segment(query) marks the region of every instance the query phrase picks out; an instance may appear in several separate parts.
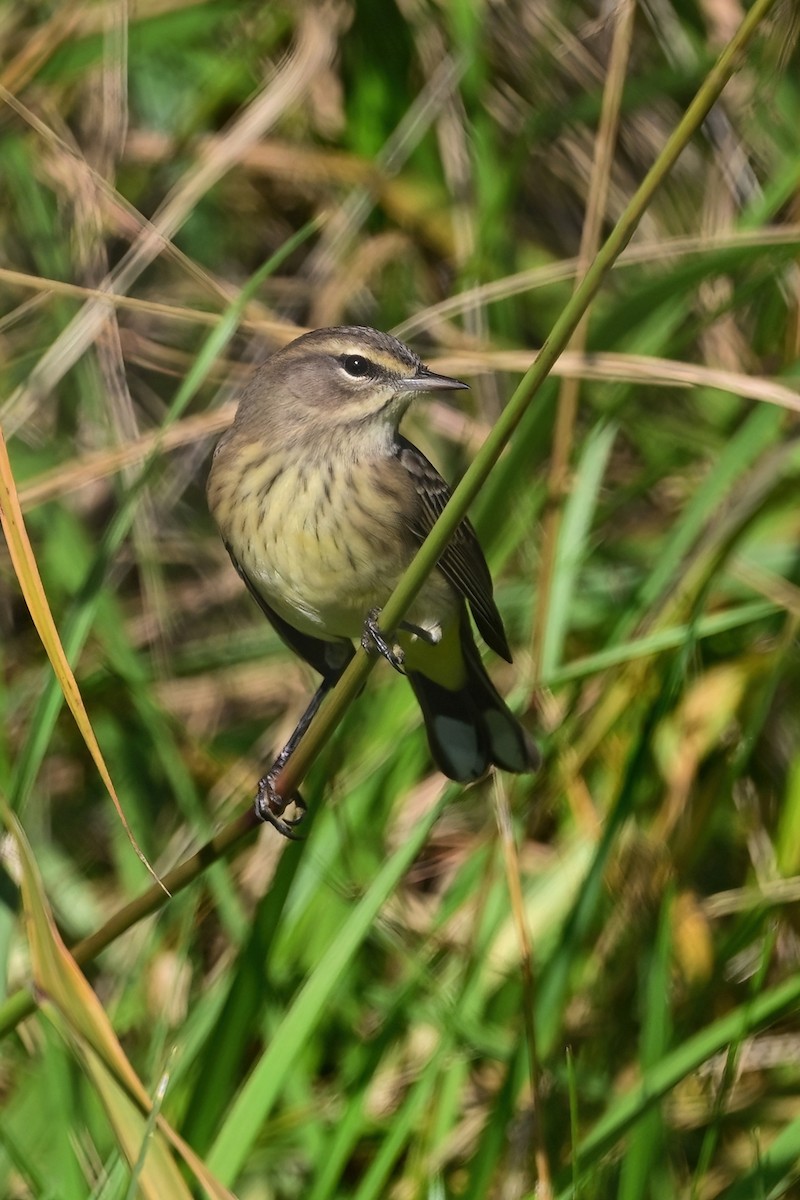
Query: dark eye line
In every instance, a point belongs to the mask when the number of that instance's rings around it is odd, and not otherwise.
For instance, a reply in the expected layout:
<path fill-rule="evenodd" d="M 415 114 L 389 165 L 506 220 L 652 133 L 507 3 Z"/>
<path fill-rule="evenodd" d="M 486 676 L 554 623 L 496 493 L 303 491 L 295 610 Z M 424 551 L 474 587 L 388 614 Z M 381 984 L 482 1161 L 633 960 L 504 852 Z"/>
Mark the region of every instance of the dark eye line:
<path fill-rule="evenodd" d="M 378 366 L 363 355 L 355 354 L 342 354 L 338 356 L 338 360 L 349 375 L 355 378 L 378 378 L 382 373 Z"/>

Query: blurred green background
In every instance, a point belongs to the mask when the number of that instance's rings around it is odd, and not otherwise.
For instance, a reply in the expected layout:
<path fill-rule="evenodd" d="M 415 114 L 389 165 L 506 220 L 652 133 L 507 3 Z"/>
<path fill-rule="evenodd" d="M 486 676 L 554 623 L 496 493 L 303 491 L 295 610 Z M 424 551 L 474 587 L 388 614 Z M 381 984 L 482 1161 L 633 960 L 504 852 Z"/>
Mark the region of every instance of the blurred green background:
<path fill-rule="evenodd" d="M 489 1197 L 568 1196 L 751 1198 L 795 1194 L 800 1144 L 800 737 L 799 388 L 800 92 L 797 7 L 784 1 L 764 25 L 735 78 L 662 187 L 592 307 L 586 328 L 535 400 L 471 512 L 489 560 L 516 661 L 489 668 L 546 753 L 539 777 L 490 780 L 464 791 L 433 772 L 411 689 L 381 663 L 306 780 L 307 839 L 291 846 L 268 828 L 118 939 L 85 972 L 132 1065 L 151 1096 L 163 1083 L 163 1116 L 242 1200 Z M 61 2 L 0 7 L 0 420 L 45 592 L 136 840 L 159 871 L 172 867 L 250 803 L 255 783 L 317 682 L 278 642 L 237 579 L 208 515 L 203 492 L 211 449 L 250 365 L 306 327 L 356 322 L 398 332 L 433 365 L 468 380 L 471 392 L 418 404 L 404 427 L 453 482 L 462 474 L 575 286 L 588 210 L 608 232 L 744 14 L 735 3 L 596 7 L 541 0 L 311 3 Z M 53 678 L 4 547 L 0 552 L 0 791 L 19 815 L 65 941 L 85 936 L 149 884 Z M 150 1145 L 100 1084 L 76 1029 L 86 999 L 56 1016 L 49 1006 L 6 1034 L 0 1050 L 0 1192 L 11 1199 L 205 1195 L 200 1185 L 144 1168 Z M 1 986 L 8 995 L 29 980 L 28 934 L 16 898 L 17 854 L 9 837 L 0 897 Z M 500 836 L 506 807 L 513 818 L 514 848 Z"/>

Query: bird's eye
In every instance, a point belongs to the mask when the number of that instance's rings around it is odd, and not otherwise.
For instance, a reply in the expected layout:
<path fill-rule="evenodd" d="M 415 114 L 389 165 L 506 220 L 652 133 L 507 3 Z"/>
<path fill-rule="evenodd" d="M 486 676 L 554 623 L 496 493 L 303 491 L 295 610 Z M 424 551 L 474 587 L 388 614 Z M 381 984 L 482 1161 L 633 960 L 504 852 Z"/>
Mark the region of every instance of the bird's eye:
<path fill-rule="evenodd" d="M 369 360 L 362 356 L 353 354 L 341 355 L 340 360 L 346 372 L 351 376 L 355 378 L 363 378 L 369 375 L 372 370 L 372 365 Z"/>

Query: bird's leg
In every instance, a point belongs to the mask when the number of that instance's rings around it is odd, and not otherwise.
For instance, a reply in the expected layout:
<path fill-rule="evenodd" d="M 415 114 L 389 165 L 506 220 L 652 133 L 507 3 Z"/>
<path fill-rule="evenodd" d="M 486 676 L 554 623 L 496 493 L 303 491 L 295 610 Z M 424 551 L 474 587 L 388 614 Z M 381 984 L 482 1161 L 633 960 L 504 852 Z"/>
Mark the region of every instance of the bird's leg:
<path fill-rule="evenodd" d="M 284 836 L 292 840 L 298 840 L 293 828 L 302 822 L 307 809 L 300 793 L 286 799 L 277 791 L 276 784 L 278 777 L 304 735 L 327 693 L 336 682 L 335 678 L 324 679 L 315 693 L 293 732 L 268 771 L 259 781 L 255 801 L 255 811 L 259 820 L 270 823 Z M 283 814 L 292 799 L 299 813 L 295 818 L 285 818 Z"/>
<path fill-rule="evenodd" d="M 393 648 L 379 625 L 378 620 L 381 609 L 373 608 L 367 615 L 364 624 L 361 640 L 361 645 L 367 653 L 378 653 L 388 661 L 392 667 L 400 673 L 405 675 L 404 662 L 404 654 L 400 648 Z"/>

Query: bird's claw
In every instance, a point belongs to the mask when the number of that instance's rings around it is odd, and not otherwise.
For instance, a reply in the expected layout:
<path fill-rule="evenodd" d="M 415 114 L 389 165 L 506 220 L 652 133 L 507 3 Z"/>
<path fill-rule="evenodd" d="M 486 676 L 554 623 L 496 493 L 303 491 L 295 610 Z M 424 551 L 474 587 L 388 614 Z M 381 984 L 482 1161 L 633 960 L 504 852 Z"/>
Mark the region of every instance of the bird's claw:
<path fill-rule="evenodd" d="M 294 830 L 305 818 L 307 806 L 298 792 L 290 800 L 285 800 L 277 791 L 275 785 L 279 770 L 274 768 L 259 780 L 255 803 L 255 812 L 259 820 L 270 823 L 280 834 L 290 840 L 302 840 Z M 291 819 L 283 816 L 290 802 L 293 802 L 297 810 L 297 815 Z"/>
<path fill-rule="evenodd" d="M 404 653 L 399 647 L 393 648 L 388 641 L 378 622 L 380 608 L 373 608 L 367 615 L 364 624 L 361 640 L 361 645 L 367 653 L 378 653 L 388 661 L 393 668 L 401 674 L 405 675 L 404 658 Z"/>

